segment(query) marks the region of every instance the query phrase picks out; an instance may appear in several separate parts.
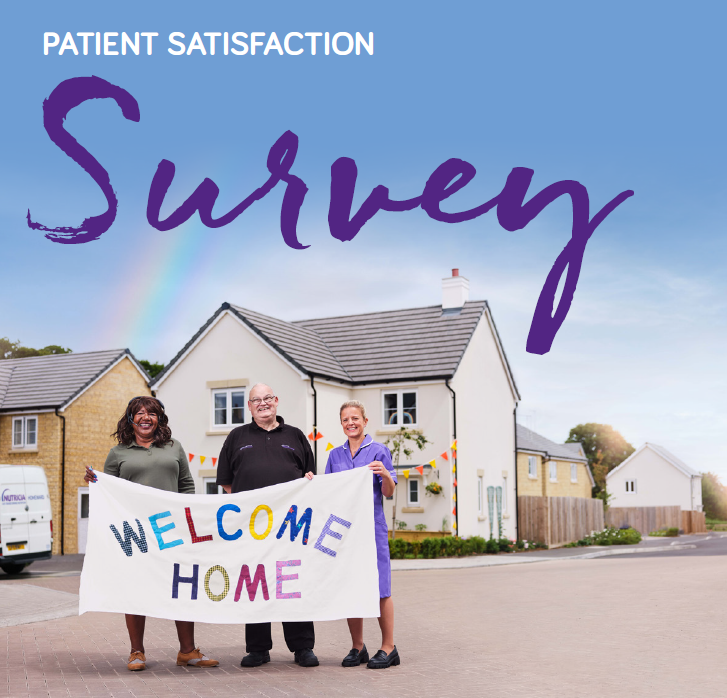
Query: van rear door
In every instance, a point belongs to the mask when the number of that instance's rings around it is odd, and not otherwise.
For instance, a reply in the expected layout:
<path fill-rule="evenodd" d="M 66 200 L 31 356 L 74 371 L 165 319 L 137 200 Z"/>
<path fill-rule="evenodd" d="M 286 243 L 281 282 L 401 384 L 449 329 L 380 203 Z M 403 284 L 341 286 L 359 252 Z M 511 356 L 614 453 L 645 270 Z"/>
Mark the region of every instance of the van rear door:
<path fill-rule="evenodd" d="M 28 516 L 28 547 L 26 551 L 30 553 L 46 552 L 51 550 L 51 512 L 49 495 L 45 473 L 41 467 L 25 467 L 24 472 L 26 499 L 29 507 Z"/>
<path fill-rule="evenodd" d="M 2 479 L 0 483 L 0 523 L 2 540 L 1 547 L 4 556 L 11 557 L 16 554 L 23 554 L 29 551 L 29 507 L 25 491 L 25 485 L 23 473 L 24 468 L 19 466 L 2 467 Z"/>

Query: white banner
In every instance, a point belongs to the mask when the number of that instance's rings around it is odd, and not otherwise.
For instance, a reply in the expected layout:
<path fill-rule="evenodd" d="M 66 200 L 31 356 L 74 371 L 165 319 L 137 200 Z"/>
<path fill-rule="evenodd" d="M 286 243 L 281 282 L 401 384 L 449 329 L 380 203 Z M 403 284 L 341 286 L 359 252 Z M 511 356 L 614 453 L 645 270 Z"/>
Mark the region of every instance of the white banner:
<path fill-rule="evenodd" d="M 98 473 L 98 482 L 89 484 L 90 502 L 87 550 L 81 577 L 79 612 L 98 611 L 127 613 L 179 620 L 214 623 L 330 620 L 351 617 L 377 617 L 379 613 L 379 591 L 373 515 L 372 474 L 366 467 L 350 471 L 294 481 L 249 492 L 226 495 L 194 495 L 170 493 Z"/>

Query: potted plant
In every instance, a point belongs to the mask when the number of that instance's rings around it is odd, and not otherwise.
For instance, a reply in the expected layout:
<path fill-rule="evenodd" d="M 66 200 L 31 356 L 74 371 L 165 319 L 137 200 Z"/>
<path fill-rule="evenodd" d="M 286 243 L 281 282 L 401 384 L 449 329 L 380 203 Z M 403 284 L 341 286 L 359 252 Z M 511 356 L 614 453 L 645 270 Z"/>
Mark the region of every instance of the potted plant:
<path fill-rule="evenodd" d="M 440 495 L 443 491 L 443 487 L 439 483 L 435 482 L 430 482 L 432 483 L 427 484 L 425 488 L 426 494 L 427 496 L 431 495 L 434 496 Z"/>

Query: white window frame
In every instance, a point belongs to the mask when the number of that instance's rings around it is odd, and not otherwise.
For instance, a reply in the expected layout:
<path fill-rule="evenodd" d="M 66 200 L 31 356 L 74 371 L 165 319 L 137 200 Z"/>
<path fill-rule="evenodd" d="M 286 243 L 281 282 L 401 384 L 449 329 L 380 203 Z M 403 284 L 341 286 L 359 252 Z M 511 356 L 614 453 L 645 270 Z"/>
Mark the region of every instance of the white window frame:
<path fill-rule="evenodd" d="M 203 494 L 207 494 L 207 485 L 216 483 L 216 477 L 203 477 Z M 217 494 L 221 494 L 224 492 L 222 486 L 217 486 Z"/>
<path fill-rule="evenodd" d="M 482 475 L 478 475 L 477 480 L 478 509 L 478 516 L 484 516 L 485 507 L 484 484 L 484 478 Z"/>
<path fill-rule="evenodd" d="M 407 506 L 415 508 L 423 506 L 421 493 L 422 489 L 420 479 L 413 477 L 409 477 L 407 480 Z M 417 501 L 412 501 L 411 496 L 412 492 L 411 487 L 411 482 L 416 484 L 417 497 Z"/>
<path fill-rule="evenodd" d="M 558 482 L 557 471 L 557 460 L 549 460 L 549 476 L 550 482 Z M 555 476 L 552 475 L 555 471 Z"/>
<path fill-rule="evenodd" d="M 232 388 L 215 388 L 210 390 L 211 402 L 211 407 L 210 424 L 212 430 L 229 430 L 245 423 L 247 407 L 247 387 L 240 386 Z M 227 399 L 226 408 L 226 418 L 228 421 L 224 424 L 215 424 L 215 396 L 220 394 L 225 394 Z M 243 393 L 243 421 L 239 423 L 232 423 L 232 393 Z"/>
<path fill-rule="evenodd" d="M 537 474 L 538 469 L 537 466 L 537 456 L 530 455 L 528 458 L 528 477 L 531 479 L 537 479 L 538 475 Z"/>
<path fill-rule="evenodd" d="M 637 483 L 636 479 L 625 480 L 626 494 L 637 494 Z M 631 488 L 628 486 L 631 485 Z"/>
<path fill-rule="evenodd" d="M 34 450 L 38 448 L 38 415 L 28 415 L 26 416 L 17 416 L 12 418 L 12 431 L 11 436 L 12 450 L 21 450 L 32 449 Z M 33 431 L 34 440 L 31 444 L 28 439 L 28 422 L 33 422 L 35 427 Z M 16 424 L 21 424 L 20 431 L 20 439 L 16 443 Z"/>
<path fill-rule="evenodd" d="M 578 482 L 577 469 L 577 465 L 576 463 L 572 463 L 570 464 L 571 472 L 571 481 L 572 483 L 576 483 Z"/>
<path fill-rule="evenodd" d="M 395 390 L 382 390 L 381 397 L 381 411 L 382 423 L 384 427 L 394 427 L 398 428 L 403 426 L 408 427 L 417 427 L 420 407 L 418 396 L 418 389 L 412 388 L 403 388 Z M 417 421 L 410 423 L 403 423 L 403 393 L 413 393 L 415 396 L 415 408 L 417 417 Z M 397 394 L 397 424 L 390 424 L 386 422 L 385 395 Z"/>

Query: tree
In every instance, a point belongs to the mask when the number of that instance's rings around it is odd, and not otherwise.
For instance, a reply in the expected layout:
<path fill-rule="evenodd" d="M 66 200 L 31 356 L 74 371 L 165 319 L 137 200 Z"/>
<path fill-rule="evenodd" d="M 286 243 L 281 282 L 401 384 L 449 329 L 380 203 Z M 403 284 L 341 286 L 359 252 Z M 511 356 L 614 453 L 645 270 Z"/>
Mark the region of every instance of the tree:
<path fill-rule="evenodd" d="M 402 455 L 408 460 L 414 452 L 413 447 L 423 450 L 428 442 L 430 443 L 420 431 L 410 430 L 405 427 L 401 427 L 398 431 L 388 438 L 385 444 L 391 451 L 393 464 L 397 469 Z M 392 520 L 392 538 L 395 538 L 396 524 L 396 514 L 398 498 L 398 488 L 395 488 L 394 501 Z"/>
<path fill-rule="evenodd" d="M 711 472 L 703 473 L 702 480 L 702 495 L 703 507 L 707 518 L 723 521 L 727 521 L 727 488 L 720 481 L 717 475 Z"/>
<path fill-rule="evenodd" d="M 146 371 L 149 375 L 152 378 L 156 377 L 164 368 L 164 364 L 160 363 L 153 363 L 146 360 L 140 360 L 139 363 Z"/>
<path fill-rule="evenodd" d="M 23 358 L 35 356 L 39 356 L 63 354 L 72 353 L 71 349 L 63 347 L 59 345 L 48 345 L 40 349 L 36 349 L 22 346 L 19 340 L 11 342 L 7 336 L 0 339 L 0 359 Z"/>
<path fill-rule="evenodd" d="M 578 425 L 570 431 L 565 443 L 581 443 L 584 450 L 596 484 L 593 490 L 593 495 L 596 496 L 605 491 L 605 476 L 634 452 L 635 448 L 625 440 L 623 436 L 611 426 L 595 423 L 587 423 Z"/>

